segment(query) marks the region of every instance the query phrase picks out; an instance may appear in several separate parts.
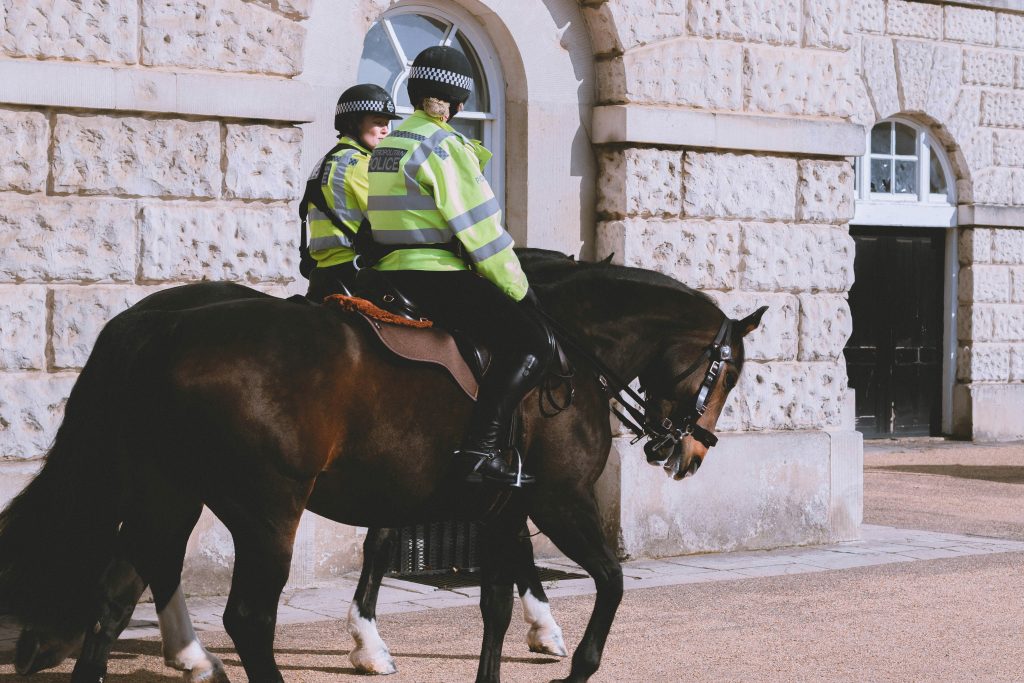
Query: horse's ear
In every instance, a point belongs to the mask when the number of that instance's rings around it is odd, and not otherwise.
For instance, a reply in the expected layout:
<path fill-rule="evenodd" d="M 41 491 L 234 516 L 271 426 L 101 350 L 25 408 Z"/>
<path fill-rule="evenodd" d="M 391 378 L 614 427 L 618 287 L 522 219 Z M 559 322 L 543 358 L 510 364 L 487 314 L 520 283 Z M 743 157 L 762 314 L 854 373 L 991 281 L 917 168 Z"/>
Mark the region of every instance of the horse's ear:
<path fill-rule="evenodd" d="M 614 251 L 600 261 L 601 264 L 606 265 L 611 264 L 612 261 L 615 255 Z"/>
<path fill-rule="evenodd" d="M 746 336 L 760 325 L 763 314 L 768 310 L 769 306 L 762 306 L 754 312 L 741 320 L 737 321 L 737 326 L 742 332 L 742 336 Z"/>

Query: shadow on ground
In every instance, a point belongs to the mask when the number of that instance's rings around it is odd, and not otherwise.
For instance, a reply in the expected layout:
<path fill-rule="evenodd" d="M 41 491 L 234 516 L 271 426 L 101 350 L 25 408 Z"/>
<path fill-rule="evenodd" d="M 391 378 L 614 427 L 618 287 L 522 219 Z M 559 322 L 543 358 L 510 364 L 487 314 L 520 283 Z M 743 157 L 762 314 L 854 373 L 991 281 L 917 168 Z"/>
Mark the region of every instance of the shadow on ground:
<path fill-rule="evenodd" d="M 998 465 L 986 466 L 952 465 L 895 465 L 887 466 L 870 467 L 870 471 L 885 471 L 946 476 L 967 479 L 1013 484 L 1024 484 L 1024 466 L 1002 466 Z"/>

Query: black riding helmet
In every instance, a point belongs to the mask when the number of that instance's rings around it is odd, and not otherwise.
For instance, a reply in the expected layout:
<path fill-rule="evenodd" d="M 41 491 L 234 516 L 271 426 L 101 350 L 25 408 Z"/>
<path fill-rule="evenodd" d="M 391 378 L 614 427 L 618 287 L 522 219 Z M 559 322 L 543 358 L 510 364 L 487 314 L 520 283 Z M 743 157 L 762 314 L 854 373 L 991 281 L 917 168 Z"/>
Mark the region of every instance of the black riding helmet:
<path fill-rule="evenodd" d="M 432 46 L 419 53 L 413 63 L 408 77 L 407 88 L 411 102 L 416 103 L 427 97 L 433 97 L 454 104 L 464 103 L 468 98 L 473 88 L 472 68 L 469 61 L 463 53 L 454 48 L 446 46 Z"/>
<path fill-rule="evenodd" d="M 362 117 L 366 115 L 378 115 L 393 120 L 401 118 L 396 112 L 394 102 L 388 93 L 381 87 L 375 84 L 359 84 L 349 88 L 342 93 L 337 103 L 335 119 L 335 129 L 347 135 L 353 128 L 357 127 Z"/>

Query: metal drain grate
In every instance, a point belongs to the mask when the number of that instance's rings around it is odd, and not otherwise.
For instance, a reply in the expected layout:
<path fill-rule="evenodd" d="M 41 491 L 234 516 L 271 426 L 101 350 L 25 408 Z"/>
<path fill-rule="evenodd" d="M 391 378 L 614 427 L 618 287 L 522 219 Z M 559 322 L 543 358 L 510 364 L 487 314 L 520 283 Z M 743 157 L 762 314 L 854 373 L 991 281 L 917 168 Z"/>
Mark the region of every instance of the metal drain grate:
<path fill-rule="evenodd" d="M 432 574 L 447 572 L 453 569 L 457 571 L 470 571 L 479 566 L 477 538 L 479 534 L 479 524 L 475 522 L 455 521 L 422 524 L 400 528 L 398 541 L 389 567 L 390 571 L 405 576 L 419 573 Z"/>
<path fill-rule="evenodd" d="M 402 574 L 394 573 L 388 575 L 394 578 L 434 587 L 441 590 L 449 590 L 480 585 L 479 571 L 475 568 L 468 570 L 457 570 L 409 573 Z M 546 583 L 551 581 L 586 578 L 587 574 L 574 573 L 543 567 L 537 567 L 538 574 L 541 581 Z"/>

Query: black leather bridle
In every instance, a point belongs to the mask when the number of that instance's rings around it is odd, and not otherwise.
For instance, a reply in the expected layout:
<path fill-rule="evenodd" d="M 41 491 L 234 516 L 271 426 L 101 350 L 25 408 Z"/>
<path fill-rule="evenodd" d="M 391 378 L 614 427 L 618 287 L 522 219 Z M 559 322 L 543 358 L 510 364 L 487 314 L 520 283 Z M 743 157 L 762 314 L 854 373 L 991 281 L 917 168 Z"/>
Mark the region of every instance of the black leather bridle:
<path fill-rule="evenodd" d="M 579 343 L 546 313 L 542 315 L 557 334 L 561 342 L 578 353 L 595 372 L 600 385 L 610 401 L 609 409 L 635 436 L 631 443 L 636 443 L 645 438 L 650 439 L 644 447 L 649 462 L 664 460 L 657 454 L 670 445 L 674 447 L 689 435 L 708 448 L 715 446 L 719 439 L 713 432 L 699 425 L 698 421 L 707 409 L 707 402 L 727 362 L 733 359 L 732 348 L 727 342 L 730 338 L 734 321 L 728 317 L 724 319 L 714 339 L 691 365 L 672 379 L 670 385 L 674 387 L 698 370 L 705 361 L 708 365 L 693 407 L 676 425 L 669 416 L 658 422 L 650 420 L 649 415 L 654 409 L 650 401 L 629 386 L 631 379 L 624 381 L 588 349 Z"/>
<path fill-rule="evenodd" d="M 665 460 L 658 454 L 671 444 L 672 448 L 687 436 L 691 436 L 708 448 L 715 446 L 719 439 L 714 433 L 700 425 L 697 420 L 706 412 L 708 400 L 723 370 L 725 363 L 733 359 L 732 348 L 727 342 L 730 337 L 733 321 L 727 316 L 723 321 L 714 339 L 702 352 L 694 362 L 671 380 L 670 386 L 674 387 L 698 370 L 706 360 L 708 365 L 696 397 L 695 404 L 676 427 L 669 417 L 664 418 L 655 431 L 649 428 L 642 434 L 628 424 L 637 436 L 632 442 L 635 443 L 646 436 L 651 438 L 644 448 L 647 459 L 652 462 L 659 462 Z M 646 412 L 650 410 L 649 402 L 643 401 L 645 425 L 647 420 Z"/>

